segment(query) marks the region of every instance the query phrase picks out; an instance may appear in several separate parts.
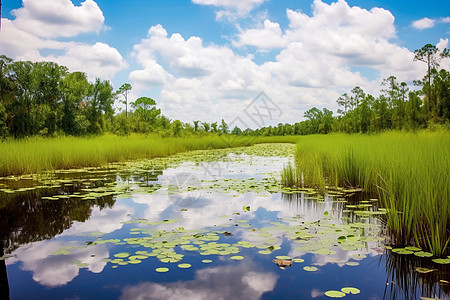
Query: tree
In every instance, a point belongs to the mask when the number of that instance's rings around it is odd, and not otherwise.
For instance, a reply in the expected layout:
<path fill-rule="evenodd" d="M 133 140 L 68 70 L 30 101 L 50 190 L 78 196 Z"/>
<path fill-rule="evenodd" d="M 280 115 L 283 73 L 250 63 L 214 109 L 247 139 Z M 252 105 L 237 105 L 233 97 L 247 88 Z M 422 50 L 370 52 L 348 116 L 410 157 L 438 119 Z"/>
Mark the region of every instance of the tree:
<path fill-rule="evenodd" d="M 197 132 L 199 129 L 199 125 L 200 121 L 196 120 L 197 121 L 193 121 L 194 127 L 194 132 Z"/>
<path fill-rule="evenodd" d="M 241 135 L 242 133 L 242 131 L 239 127 L 235 126 L 231 133 L 234 135 Z"/>
<path fill-rule="evenodd" d="M 222 133 L 227 133 L 229 132 L 229 128 L 227 124 L 224 120 L 223 118 L 221 121 L 221 126 L 220 124 L 219 128 Z"/>
<path fill-rule="evenodd" d="M 62 109 L 61 128 L 66 134 L 75 135 L 86 134 L 88 127 L 88 120 L 82 112 L 82 108 L 87 103 L 87 99 L 89 95 L 91 86 L 88 81 L 85 73 L 79 72 L 75 72 L 66 75 L 62 83 Z"/>
<path fill-rule="evenodd" d="M 125 83 L 119 88 L 118 93 L 119 94 L 123 95 L 123 96 L 125 100 L 121 103 L 124 103 L 126 107 L 125 112 L 125 116 L 128 117 L 128 93 L 132 88 L 131 84 Z"/>
<path fill-rule="evenodd" d="M 211 127 L 213 132 L 218 132 L 218 127 L 217 129 L 218 125 L 217 122 L 213 122 L 215 123 L 211 123 Z"/>
<path fill-rule="evenodd" d="M 337 102 L 338 105 L 344 107 L 344 110 L 338 109 L 338 113 L 342 115 L 342 116 L 346 115 L 348 108 L 350 108 L 350 102 L 351 100 L 348 94 L 346 93 L 345 93 L 339 97 L 336 102 Z"/>
<path fill-rule="evenodd" d="M 175 120 L 172 124 L 173 136 L 177 137 L 181 135 L 181 130 L 183 129 L 183 125 L 181 121 L 179 120 Z"/>
<path fill-rule="evenodd" d="M 203 122 L 202 125 L 203 129 L 207 132 L 209 131 L 211 127 L 210 124 L 206 123 L 208 122 Z"/>
<path fill-rule="evenodd" d="M 156 122 L 157 117 L 161 114 L 161 110 L 156 108 L 156 103 L 153 99 L 146 97 L 140 97 L 134 102 L 130 104 L 134 110 L 134 115 L 136 116 L 138 124 L 138 131 L 148 131 L 152 125 Z M 140 129 L 140 122 L 143 122 L 145 128 Z"/>
<path fill-rule="evenodd" d="M 103 132 L 105 128 L 104 120 L 104 116 L 107 115 L 112 116 L 113 112 L 112 104 L 114 103 L 115 95 L 113 92 L 113 87 L 109 81 L 102 81 L 98 78 L 97 78 L 91 89 L 91 93 L 89 99 L 88 114 L 88 118 L 90 125 L 89 132 L 97 134 Z"/>
<path fill-rule="evenodd" d="M 446 48 L 441 51 L 435 46 L 430 44 L 427 44 L 420 49 L 416 49 L 414 52 L 414 61 L 421 61 L 427 64 L 427 73 L 424 81 L 418 83 L 424 85 L 424 92 L 427 100 L 426 107 L 428 113 L 433 109 L 432 89 L 431 91 L 432 71 L 434 69 L 438 69 L 440 61 L 444 58 L 450 58 L 450 51 Z"/>

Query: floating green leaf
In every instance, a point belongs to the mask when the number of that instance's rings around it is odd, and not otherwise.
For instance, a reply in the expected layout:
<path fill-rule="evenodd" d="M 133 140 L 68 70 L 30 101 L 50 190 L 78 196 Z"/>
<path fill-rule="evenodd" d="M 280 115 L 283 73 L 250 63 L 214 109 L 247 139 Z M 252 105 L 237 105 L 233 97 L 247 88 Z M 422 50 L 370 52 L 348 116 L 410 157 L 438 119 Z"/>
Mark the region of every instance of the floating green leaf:
<path fill-rule="evenodd" d="M 434 271 L 435 271 L 435 269 L 431 269 L 419 267 L 415 268 L 415 272 L 416 271 L 419 273 L 425 274 L 430 273 Z"/>
<path fill-rule="evenodd" d="M 303 266 L 303 270 L 310 272 L 313 272 L 318 270 L 318 268 L 313 266 L 305 266 L 304 268 Z"/>
<path fill-rule="evenodd" d="M 230 258 L 230 259 L 235 260 L 241 260 L 245 258 L 242 256 L 233 256 L 231 257 Z"/>
<path fill-rule="evenodd" d="M 206 260 L 202 260 L 202 263 L 208 264 L 214 262 L 212 260 L 204 259 Z"/>
<path fill-rule="evenodd" d="M 291 257 L 287 256 L 276 256 L 276 259 L 283 260 L 291 260 Z"/>
<path fill-rule="evenodd" d="M 130 256 L 130 253 L 126 252 L 120 252 L 122 253 L 118 253 L 114 255 L 114 257 L 121 258 L 126 258 Z"/>
<path fill-rule="evenodd" d="M 341 291 L 347 294 L 359 294 L 360 292 L 360 290 L 356 288 L 352 287 L 345 287 L 341 289 Z"/>
<path fill-rule="evenodd" d="M 325 295 L 331 298 L 341 298 L 346 296 L 346 294 L 345 293 L 340 291 L 331 290 L 326 292 L 325 291 Z"/>
<path fill-rule="evenodd" d="M 432 257 L 433 255 L 432 253 L 428 252 L 418 251 L 420 252 L 415 252 L 414 255 L 420 257 Z"/>
<path fill-rule="evenodd" d="M 432 261 L 438 264 L 450 264 L 450 258 L 446 258 L 448 259 L 433 259 Z"/>
<path fill-rule="evenodd" d="M 404 249 L 412 251 L 419 251 L 423 250 L 420 248 L 408 246 L 409 247 L 405 247 Z"/>
<path fill-rule="evenodd" d="M 184 269 L 190 268 L 191 266 L 191 264 L 185 263 L 181 264 L 179 264 L 178 267 Z"/>
<path fill-rule="evenodd" d="M 155 271 L 161 273 L 167 272 L 170 270 L 167 268 L 163 267 L 161 268 L 156 268 Z"/>

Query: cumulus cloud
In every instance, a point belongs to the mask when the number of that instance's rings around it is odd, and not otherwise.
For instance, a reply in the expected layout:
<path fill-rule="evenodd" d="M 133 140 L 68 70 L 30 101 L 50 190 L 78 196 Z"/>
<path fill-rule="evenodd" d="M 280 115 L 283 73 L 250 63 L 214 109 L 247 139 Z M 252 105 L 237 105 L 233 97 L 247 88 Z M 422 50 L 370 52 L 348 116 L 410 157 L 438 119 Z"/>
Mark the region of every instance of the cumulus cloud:
<path fill-rule="evenodd" d="M 425 18 L 420 19 L 412 22 L 411 26 L 416 29 L 421 30 L 427 29 L 435 27 L 438 23 L 450 23 L 450 17 L 442 17 L 437 19 L 433 19 L 425 17 Z"/>
<path fill-rule="evenodd" d="M 254 46 L 258 48 L 265 49 L 271 49 L 282 48 L 287 46 L 287 41 L 283 37 L 281 29 L 279 24 L 266 19 L 262 28 L 243 30 L 238 34 L 238 40 L 233 42 L 233 45 L 238 47 L 243 46 Z"/>
<path fill-rule="evenodd" d="M 436 24 L 436 20 L 425 17 L 425 18 L 420 19 L 412 22 L 412 27 L 419 30 L 428 29 L 434 27 Z"/>
<path fill-rule="evenodd" d="M 105 19 L 102 12 L 95 1 L 89 0 L 82 2 L 80 6 L 76 6 L 69 0 L 23 0 L 23 7 L 12 11 L 12 13 L 16 18 L 14 23 L 18 29 L 41 37 L 58 37 L 62 36 L 67 37 L 75 36 L 81 33 L 99 31 L 103 26 Z"/>
<path fill-rule="evenodd" d="M 2 19 L 2 24 L 0 52 L 16 60 L 47 61 L 52 61 L 68 67 L 70 71 L 84 71 L 91 79 L 98 77 L 105 79 L 112 79 L 116 73 L 128 66 L 126 62 L 117 49 L 107 44 L 99 42 L 89 44 L 80 42 L 62 41 L 58 38 L 76 36 L 82 33 L 97 32 L 104 27 L 104 15 L 94 0 L 85 0 L 80 6 L 75 6 L 70 0 L 23 0 L 23 7 L 13 11 L 14 20 Z"/>
<path fill-rule="evenodd" d="M 394 74 L 400 81 L 411 81 L 421 77 L 425 70 L 423 65 L 413 61 L 413 52 L 391 41 L 396 38 L 395 18 L 389 11 L 381 8 L 364 9 L 356 6 L 352 7 L 342 0 L 329 4 L 314 0 L 312 15 L 288 9 L 286 13 L 289 24 L 285 30 L 277 23 L 267 19 L 253 28 L 240 29 L 232 43 L 239 51 L 229 46 L 206 44 L 198 37 L 184 37 L 177 33 L 169 34 L 161 25 L 153 26 L 149 31 L 147 37 L 134 47 L 134 55 L 142 67 L 132 72 L 130 78 L 140 88 L 158 86 L 161 90 L 158 101 L 163 111 L 171 117 L 187 121 L 199 119 L 214 123 L 214 115 L 219 114 L 228 121 L 243 116 L 243 111 L 262 90 L 283 110 L 283 119 L 274 120 L 275 125 L 279 122 L 297 122 L 305 111 L 313 106 L 336 108 L 335 102 L 339 95 L 357 85 L 361 86 L 368 93 L 378 93 L 380 80 Z M 279 54 L 270 61 L 259 64 L 255 63 L 252 51 L 259 52 L 275 51 Z M 368 78 L 359 72 L 362 67 L 379 74 L 379 78 Z M 245 51 L 250 51 L 246 56 Z"/>

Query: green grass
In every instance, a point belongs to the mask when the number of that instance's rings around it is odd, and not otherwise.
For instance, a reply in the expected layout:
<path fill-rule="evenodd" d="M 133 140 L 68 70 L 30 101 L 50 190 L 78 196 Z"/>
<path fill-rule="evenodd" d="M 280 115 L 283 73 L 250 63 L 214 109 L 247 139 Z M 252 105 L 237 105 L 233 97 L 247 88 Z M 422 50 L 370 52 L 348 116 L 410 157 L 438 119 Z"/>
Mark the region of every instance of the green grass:
<path fill-rule="evenodd" d="M 283 178 L 290 186 L 313 187 L 323 190 L 328 186 L 345 186 L 360 187 L 368 191 L 378 193 L 382 205 L 389 209 L 386 218 L 389 235 L 392 242 L 397 245 L 414 243 L 419 246 L 430 250 L 437 255 L 444 255 L 450 239 L 450 202 L 450 134 L 447 130 L 438 132 L 420 132 L 416 134 L 411 133 L 391 132 L 374 135 L 351 135 L 335 134 L 327 136 L 309 136 L 300 138 L 297 146 L 296 165 L 286 167 L 283 173 Z"/>
<path fill-rule="evenodd" d="M 286 142 L 293 141 L 293 137 L 259 137 L 255 139 L 250 137 L 233 137 L 215 136 L 180 138 L 165 138 L 137 135 L 125 137 L 108 135 L 89 138 L 65 137 L 48 139 L 42 138 L 32 138 L 21 140 L 12 140 L 0 143 L 0 176 L 36 173 L 48 170 L 102 166 L 112 162 L 167 156 L 181 152 L 203 149 L 212 149 L 245 146 L 263 142 Z"/>

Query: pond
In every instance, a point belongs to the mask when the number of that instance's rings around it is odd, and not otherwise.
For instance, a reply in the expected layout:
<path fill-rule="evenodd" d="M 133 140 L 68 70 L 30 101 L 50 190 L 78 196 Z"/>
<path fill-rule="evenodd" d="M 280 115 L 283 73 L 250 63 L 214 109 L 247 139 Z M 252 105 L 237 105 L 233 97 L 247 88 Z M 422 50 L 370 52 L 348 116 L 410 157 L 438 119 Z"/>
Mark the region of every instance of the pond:
<path fill-rule="evenodd" d="M 108 299 L 327 299 L 335 297 L 350 299 L 418 299 L 422 297 L 445 299 L 450 297 L 448 264 L 439 263 L 420 249 L 411 248 L 393 249 L 385 245 L 384 211 L 373 196 L 362 194 L 358 189 L 335 189 L 324 195 L 310 189 L 292 190 L 283 188 L 280 183 L 282 167 L 292 161 L 296 146 L 288 144 L 263 144 L 245 148 L 197 151 L 161 158 L 110 165 L 106 168 L 94 168 L 60 171 L 36 175 L 0 178 L 0 232 L 2 239 L 0 257 L 0 298 L 5 299 Z"/>

